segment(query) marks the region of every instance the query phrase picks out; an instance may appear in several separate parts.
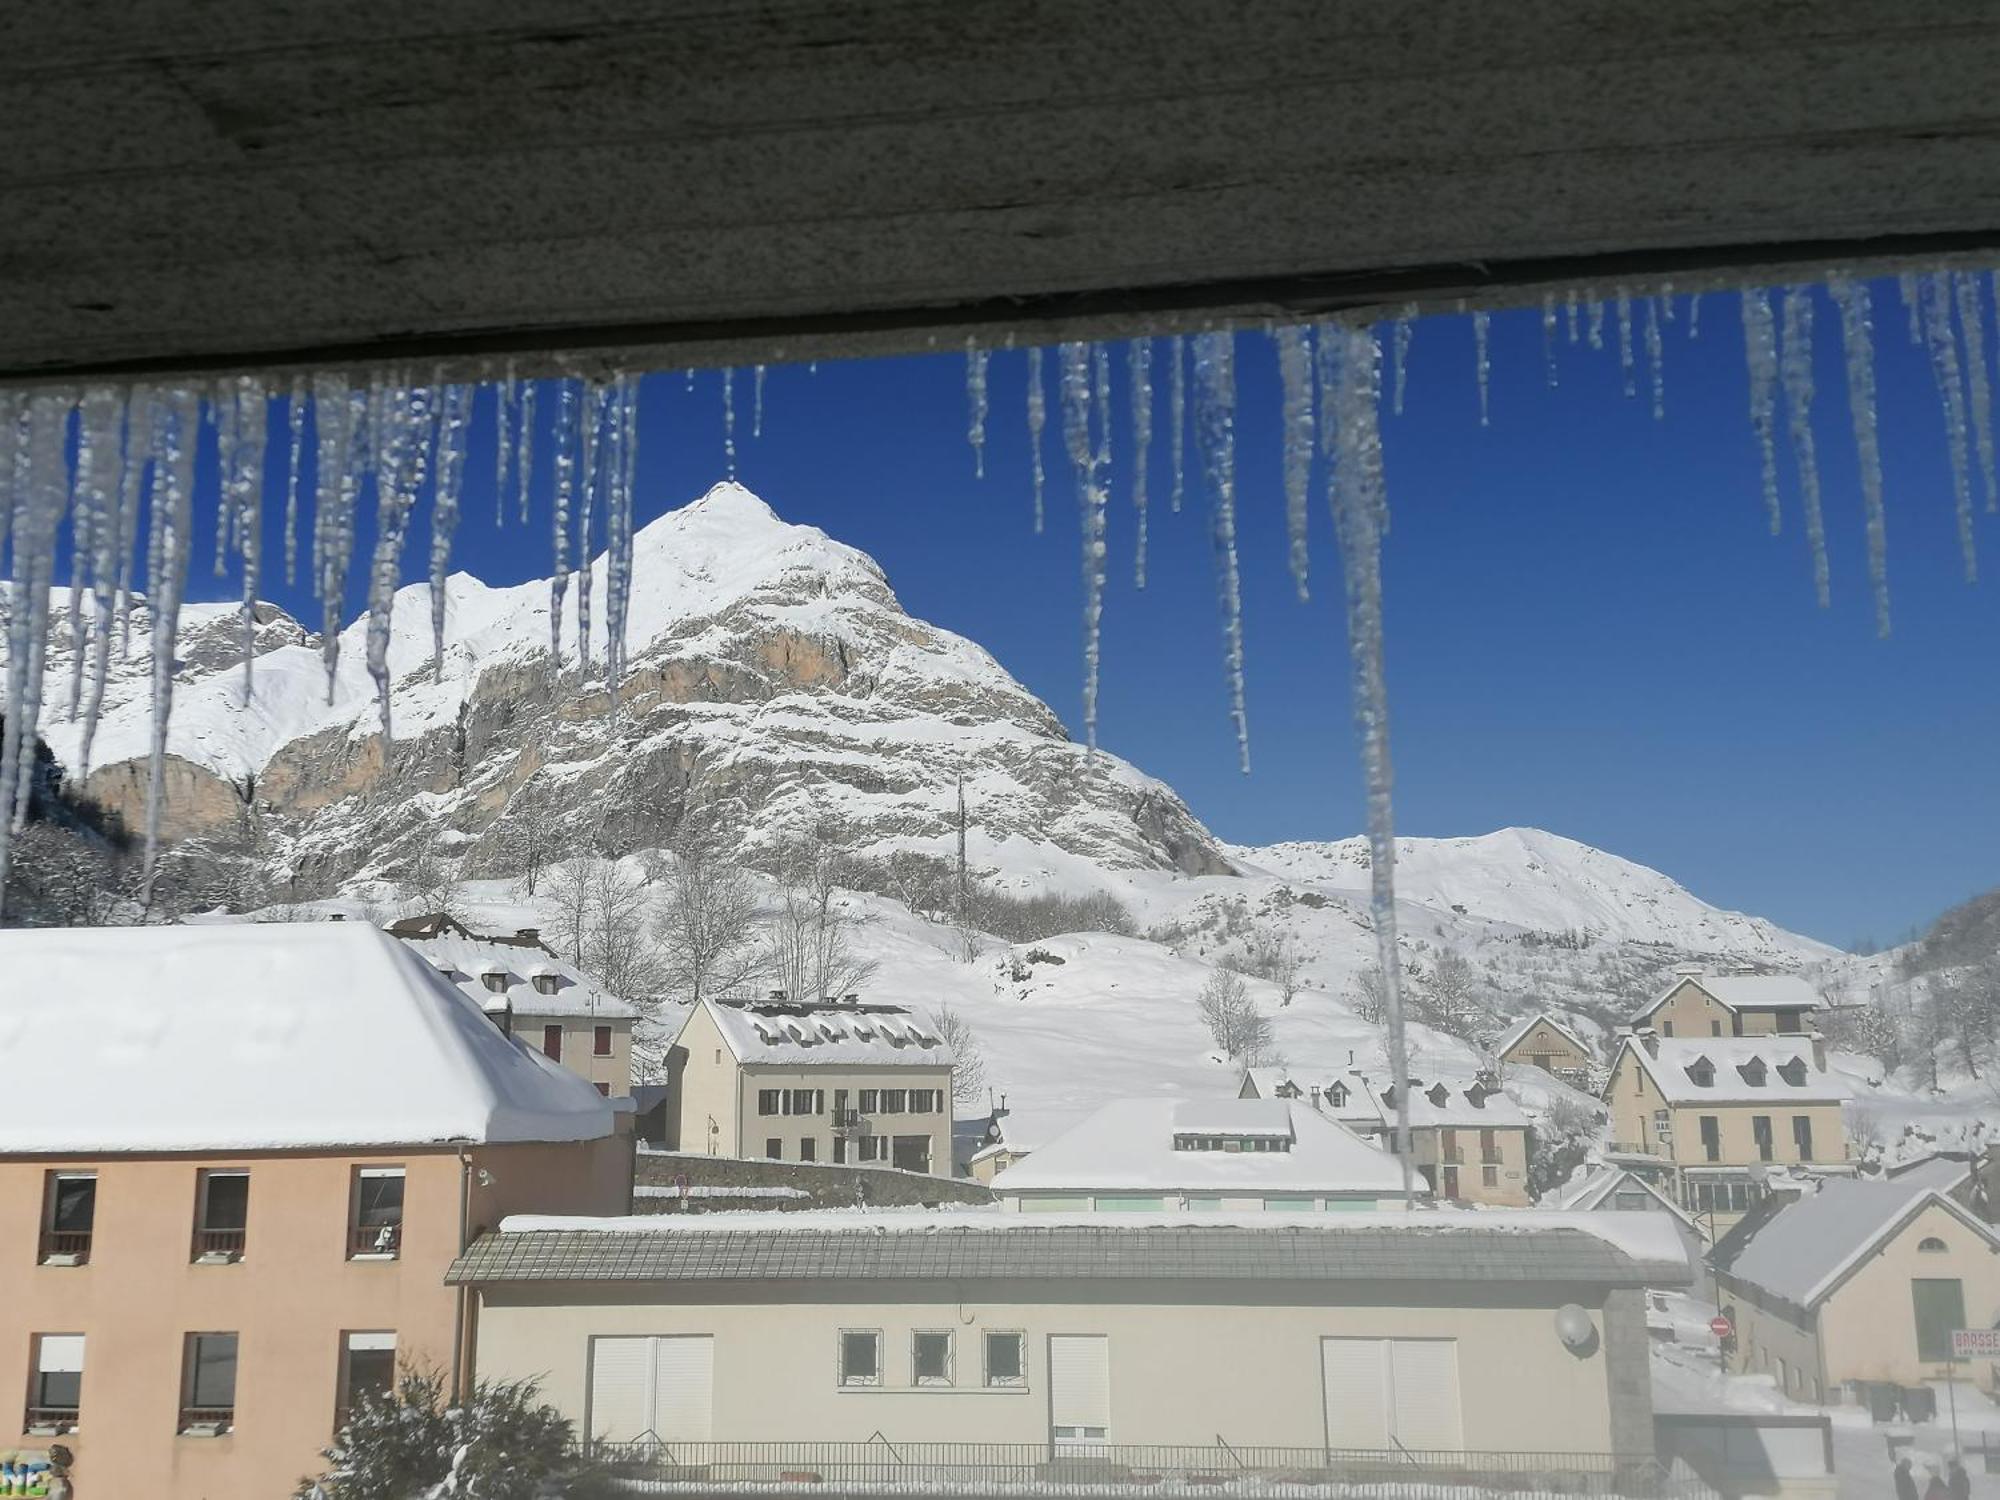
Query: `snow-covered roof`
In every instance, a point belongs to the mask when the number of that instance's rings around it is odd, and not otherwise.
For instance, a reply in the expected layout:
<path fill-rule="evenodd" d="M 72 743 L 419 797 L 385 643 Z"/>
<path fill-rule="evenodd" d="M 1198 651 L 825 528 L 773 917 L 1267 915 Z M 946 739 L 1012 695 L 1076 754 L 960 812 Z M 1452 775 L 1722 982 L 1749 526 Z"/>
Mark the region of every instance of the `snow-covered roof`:
<path fill-rule="evenodd" d="M 446 932 L 430 937 L 400 938 L 486 1011 L 510 1006 L 519 1017 L 592 1018 L 603 1020 L 632 1020 L 639 1014 L 635 1007 L 602 989 L 581 972 L 538 947 Z M 491 973 L 506 976 L 505 992 L 490 989 L 483 978 Z M 555 979 L 555 993 L 542 993 L 533 982 L 537 976 Z"/>
<path fill-rule="evenodd" d="M 1171 1119 L 1176 1133 L 1291 1139 L 1294 1135 L 1290 1106 L 1286 1100 L 1248 1100 L 1237 1098 L 1183 1100 L 1176 1105 Z"/>
<path fill-rule="evenodd" d="M 1794 974 L 1766 974 L 1688 975 L 1678 975 L 1666 991 L 1640 1011 L 1636 1019 L 1643 1019 L 1664 1005 L 1684 985 L 1691 984 L 1701 989 L 1727 1010 L 1763 1009 L 1820 1010 L 1826 1008 L 1826 1001 L 1808 982 Z"/>
<path fill-rule="evenodd" d="M 1517 1103 L 1503 1092 L 1488 1090 L 1480 1086 L 1441 1082 L 1429 1084 L 1412 1078 L 1409 1100 L 1409 1125 L 1414 1129 L 1426 1128 L 1479 1129 L 1528 1128 L 1531 1122 Z M 1386 1118 L 1394 1119 L 1394 1106 L 1385 1099 L 1383 1105 Z"/>
<path fill-rule="evenodd" d="M 975 1162 L 999 1154 L 1025 1155 L 1072 1128 L 1084 1117 L 1083 1112 L 1009 1105 L 1006 1111 L 988 1122 L 995 1138 L 968 1159 Z"/>
<path fill-rule="evenodd" d="M 1949 1193 L 1954 1192 L 1973 1175 L 1973 1166 L 1970 1159 L 1941 1152 L 1888 1169 L 1886 1180 L 1922 1186 Z"/>
<path fill-rule="evenodd" d="M 1496 1053 L 1504 1057 L 1507 1052 L 1518 1044 L 1538 1025 L 1546 1025 L 1588 1057 L 1595 1056 L 1595 1049 L 1580 1037 L 1577 1032 L 1547 1011 L 1530 1014 L 1508 1030 L 1496 1044 Z"/>
<path fill-rule="evenodd" d="M 1842 1103 L 1846 1096 L 1832 1073 L 1817 1064 L 1810 1039 L 1778 1035 L 1757 1037 L 1625 1039 L 1619 1056 L 1632 1055 L 1669 1103 Z"/>
<path fill-rule="evenodd" d="M 1 931 L 0 1056 L 34 1105 L 0 1112 L 0 1153 L 78 1154 L 597 1139 L 613 1132 L 613 1111 L 590 1084 L 498 1030 L 469 998 L 405 945 L 364 924 L 305 923 Z"/>
<path fill-rule="evenodd" d="M 949 1068 L 954 1058 L 932 1025 L 903 1007 L 883 1004 L 728 1004 L 705 999 L 701 1003 L 738 1063 L 792 1067 L 834 1065 L 845 1066 L 899 1064 L 915 1067 Z"/>
<path fill-rule="evenodd" d="M 1366 1078 L 1355 1071 L 1326 1070 L 1324 1074 L 1278 1067 L 1252 1067 L 1246 1073 L 1256 1097 L 1267 1099 L 1297 1098 L 1310 1104 L 1318 1088 L 1319 1113 L 1338 1121 L 1352 1129 L 1379 1129 L 1387 1119 L 1384 1107 Z"/>
<path fill-rule="evenodd" d="M 1568 1184 L 1555 1195 L 1553 1207 L 1567 1211 L 1597 1211 L 1617 1194 L 1633 1191 L 1643 1193 L 1649 1200 L 1648 1212 L 1668 1212 L 1690 1227 L 1695 1227 L 1692 1219 L 1653 1185 L 1627 1168 L 1606 1164 L 1595 1167 L 1579 1179 Z"/>
<path fill-rule="evenodd" d="M 1906 1179 L 1829 1179 L 1781 1207 L 1736 1250 L 1730 1263 L 1720 1268 L 1733 1280 L 1748 1283 L 1809 1311 L 1826 1298 L 1869 1252 L 1904 1227 L 1924 1208 L 1935 1205 L 1954 1216 L 2000 1250 L 2000 1235 L 1933 1185 Z"/>
<path fill-rule="evenodd" d="M 1149 1191 L 1200 1194 L 1222 1192 L 1300 1192 L 1398 1196 L 1403 1186 L 1401 1168 L 1391 1156 L 1370 1146 L 1340 1124 L 1317 1115 L 1303 1101 L 1201 1100 L 1197 1112 L 1205 1135 L 1253 1137 L 1271 1129 L 1277 1111 L 1282 1111 L 1289 1127 L 1290 1150 L 1176 1150 L 1175 1135 L 1190 1133 L 1179 1115 L 1186 1102 L 1164 1097 L 1112 1101 L 997 1175 L 992 1185 L 997 1194 L 1055 1191 Z M 1223 1123 L 1238 1113 L 1246 1128 Z"/>

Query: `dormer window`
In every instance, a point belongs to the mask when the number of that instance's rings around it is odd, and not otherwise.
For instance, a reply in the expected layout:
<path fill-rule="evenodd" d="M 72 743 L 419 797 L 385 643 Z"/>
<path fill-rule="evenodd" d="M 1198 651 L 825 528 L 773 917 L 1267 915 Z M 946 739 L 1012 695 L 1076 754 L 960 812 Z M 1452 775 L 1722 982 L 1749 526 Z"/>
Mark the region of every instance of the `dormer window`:
<path fill-rule="evenodd" d="M 1176 1132 L 1173 1144 L 1176 1151 L 1239 1153 L 1252 1152 L 1290 1152 L 1292 1144 L 1291 1138 L 1271 1135 L 1240 1135 L 1182 1132 Z"/>
<path fill-rule="evenodd" d="M 509 974 L 503 970 L 489 970 L 481 973 L 481 980 L 487 991 L 498 994 L 504 994 L 508 987 Z"/>
<path fill-rule="evenodd" d="M 1707 1058 L 1700 1058 L 1686 1067 L 1686 1074 L 1691 1083 L 1698 1087 L 1709 1088 L 1714 1086 L 1715 1078 L 1714 1066 Z"/>
<path fill-rule="evenodd" d="M 1764 1087 L 1768 1078 L 1768 1070 L 1762 1059 L 1752 1058 L 1737 1070 L 1746 1083 L 1753 1087 Z"/>
<path fill-rule="evenodd" d="M 533 987 L 538 993 L 546 995 L 553 995 L 557 993 L 560 982 L 559 976 L 553 973 L 544 972 L 535 974 L 532 978 Z"/>
<path fill-rule="evenodd" d="M 1336 1108 L 1345 1107 L 1349 1099 L 1349 1091 L 1345 1085 L 1336 1081 L 1327 1092 L 1327 1097 L 1331 1105 Z"/>
<path fill-rule="evenodd" d="M 1437 1084 L 1430 1089 L 1426 1096 L 1434 1106 L 1442 1108 L 1449 1102 L 1449 1091 L 1444 1084 Z"/>
<path fill-rule="evenodd" d="M 1292 1099 L 1300 1097 L 1302 1092 L 1298 1085 L 1290 1080 L 1287 1080 L 1278 1084 L 1274 1091 L 1274 1095 L 1279 1098 Z"/>
<path fill-rule="evenodd" d="M 1781 1064 L 1778 1069 L 1779 1074 L 1787 1085 L 1796 1088 L 1804 1087 L 1807 1080 L 1807 1068 L 1803 1059 L 1794 1057 Z"/>

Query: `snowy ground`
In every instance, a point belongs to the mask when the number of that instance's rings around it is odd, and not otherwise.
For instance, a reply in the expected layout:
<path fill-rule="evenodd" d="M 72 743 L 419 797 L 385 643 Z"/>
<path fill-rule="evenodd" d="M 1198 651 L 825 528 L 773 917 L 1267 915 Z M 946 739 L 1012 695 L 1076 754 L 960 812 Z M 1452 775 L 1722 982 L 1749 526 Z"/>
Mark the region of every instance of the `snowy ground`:
<path fill-rule="evenodd" d="M 1913 1457 L 1921 1495 L 1932 1471 L 1942 1473 L 1947 1456 L 1960 1444 L 1965 1451 L 1989 1446 L 2000 1452 L 2000 1407 L 1968 1380 L 1955 1382 L 1959 1438 L 1956 1446 L 1950 1417 L 1952 1392 L 1943 1381 L 1931 1382 L 1937 1393 L 1938 1419 L 1935 1423 L 1874 1425 L 1865 1409 L 1845 1404 L 1821 1408 L 1790 1400 L 1779 1393 L 1772 1378 L 1761 1375 L 1724 1375 L 1718 1368 L 1716 1341 L 1707 1328 L 1717 1309 L 1711 1304 L 1679 1294 L 1654 1294 L 1668 1309 L 1651 1315 L 1656 1335 L 1652 1363 L 1656 1409 L 1682 1411 L 1744 1411 L 1827 1415 L 1831 1417 L 1836 1472 L 1841 1500 L 1893 1500 L 1892 1465 L 1904 1452 Z M 1967 1465 L 1974 1497 L 2000 1500 L 2000 1475 L 1989 1475 L 1975 1450 Z M 1665 1343 L 1657 1335 L 1671 1327 L 1675 1340 Z"/>

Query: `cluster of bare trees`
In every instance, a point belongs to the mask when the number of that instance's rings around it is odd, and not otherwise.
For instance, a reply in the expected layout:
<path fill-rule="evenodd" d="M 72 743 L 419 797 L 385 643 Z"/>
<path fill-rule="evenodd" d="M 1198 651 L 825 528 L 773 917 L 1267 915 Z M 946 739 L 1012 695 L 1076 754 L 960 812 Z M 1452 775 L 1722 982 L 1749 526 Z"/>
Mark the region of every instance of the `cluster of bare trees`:
<path fill-rule="evenodd" d="M 1253 1067 L 1269 1060 L 1273 1039 L 1272 1021 L 1258 1007 L 1243 976 L 1228 968 L 1216 969 L 1197 997 L 1197 1011 L 1217 1047 L 1229 1058 Z"/>

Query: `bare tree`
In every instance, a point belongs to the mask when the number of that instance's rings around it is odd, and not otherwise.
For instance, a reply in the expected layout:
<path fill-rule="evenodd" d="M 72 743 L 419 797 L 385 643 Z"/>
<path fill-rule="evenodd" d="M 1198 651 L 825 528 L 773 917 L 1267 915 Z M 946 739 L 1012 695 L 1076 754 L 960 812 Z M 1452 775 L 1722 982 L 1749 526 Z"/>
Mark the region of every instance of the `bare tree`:
<path fill-rule="evenodd" d="M 408 894 L 404 903 L 413 908 L 412 914 L 442 914 L 463 922 L 467 914 L 456 864 L 445 852 L 440 829 L 437 824 L 430 824 L 412 865 L 410 876 L 404 887 Z"/>
<path fill-rule="evenodd" d="M 1449 950 L 1440 953 L 1427 974 L 1420 976 L 1415 998 L 1418 1017 L 1435 1029 L 1466 1040 L 1476 1040 L 1490 1027 L 1493 1018 L 1491 997 L 1468 959 Z"/>
<path fill-rule="evenodd" d="M 942 1005 L 932 1012 L 931 1019 L 938 1036 L 953 1053 L 952 1089 L 954 1102 L 960 1104 L 974 1104 L 983 1098 L 986 1086 L 986 1067 L 983 1051 L 974 1030 L 960 1013 L 948 1005 Z"/>
<path fill-rule="evenodd" d="M 1382 1025 L 1386 1012 L 1386 988 L 1382 969 L 1379 964 L 1369 963 L 1358 972 L 1348 993 L 1347 1000 L 1357 1018 L 1370 1025 Z"/>
<path fill-rule="evenodd" d="M 527 896 L 535 896 L 543 871 L 557 853 L 558 828 L 555 807 L 546 783 L 531 775 L 514 793 L 505 810 L 499 830 L 501 846 L 507 858 L 519 867 Z"/>
<path fill-rule="evenodd" d="M 616 861 L 604 860 L 591 865 L 583 959 L 587 971 L 616 996 L 642 1004 L 656 998 L 663 986 L 665 966 L 653 938 L 653 897 L 642 882 L 632 879 Z"/>
<path fill-rule="evenodd" d="M 1246 1060 L 1268 1050 L 1272 1037 L 1271 1022 L 1257 1008 L 1241 975 L 1230 970 L 1217 968 L 1196 999 L 1198 1012 L 1216 1044 L 1228 1057 Z"/>
<path fill-rule="evenodd" d="M 1246 945 L 1244 967 L 1249 974 L 1272 983 L 1280 991 L 1280 1008 L 1289 1006 L 1301 987 L 1303 958 L 1288 929 L 1275 925 L 1259 925 L 1252 933 Z"/>
<path fill-rule="evenodd" d="M 733 858 L 725 837 L 712 819 L 692 815 L 684 820 L 675 840 L 656 927 L 663 951 L 666 985 L 690 1003 L 739 988 L 753 977 L 762 959 L 757 946 L 758 894 L 754 879 Z"/>
<path fill-rule="evenodd" d="M 810 1003 L 859 989 L 872 977 L 878 965 L 855 954 L 848 938 L 859 922 L 841 895 L 844 854 L 830 826 L 823 824 L 780 850 L 779 863 L 781 886 L 776 910 L 766 922 L 763 958 L 770 977 L 792 998 Z"/>
<path fill-rule="evenodd" d="M 592 860 L 579 859 L 547 868 L 544 895 L 551 911 L 546 930 L 560 954 L 579 967 L 583 966 L 585 946 L 589 937 L 592 900 Z"/>

